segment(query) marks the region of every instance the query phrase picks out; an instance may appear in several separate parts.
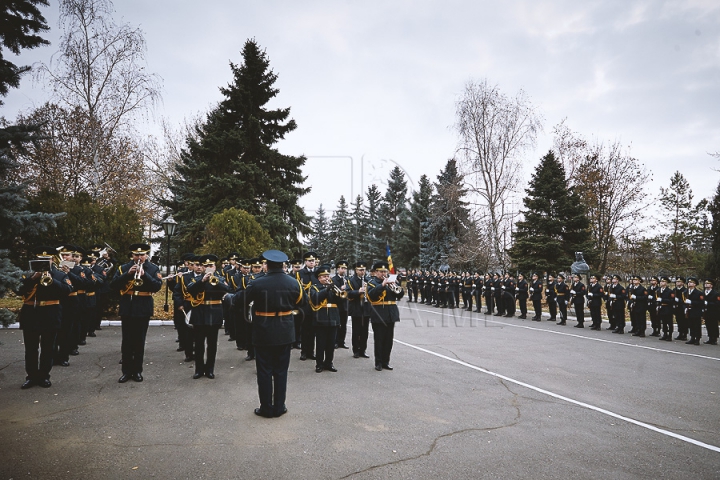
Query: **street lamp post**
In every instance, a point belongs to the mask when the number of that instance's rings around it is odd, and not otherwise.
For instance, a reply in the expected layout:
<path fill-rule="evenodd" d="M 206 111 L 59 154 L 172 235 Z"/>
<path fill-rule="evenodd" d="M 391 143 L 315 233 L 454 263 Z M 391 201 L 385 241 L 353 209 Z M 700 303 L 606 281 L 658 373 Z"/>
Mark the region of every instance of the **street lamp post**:
<path fill-rule="evenodd" d="M 162 223 L 162 227 L 167 237 L 167 271 L 166 276 L 170 275 L 171 262 L 170 255 L 170 238 L 176 232 L 177 223 L 170 217 Z M 167 279 L 166 282 L 166 292 L 164 308 L 164 312 L 169 312 L 168 298 L 169 296 L 169 284 Z"/>

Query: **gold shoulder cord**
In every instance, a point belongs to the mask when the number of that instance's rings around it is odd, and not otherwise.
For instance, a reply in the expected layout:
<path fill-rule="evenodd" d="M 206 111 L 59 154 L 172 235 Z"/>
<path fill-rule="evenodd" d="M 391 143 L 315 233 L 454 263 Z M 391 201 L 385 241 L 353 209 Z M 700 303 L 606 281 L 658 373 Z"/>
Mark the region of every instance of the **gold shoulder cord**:
<path fill-rule="evenodd" d="M 134 280 L 131 280 L 127 283 L 125 288 L 120 290 L 120 295 L 124 295 L 133 290 L 134 282 Z M 122 268 L 120 265 L 118 268 L 118 272 L 122 275 L 123 275 Z"/>
<path fill-rule="evenodd" d="M 303 295 L 304 291 L 303 287 L 301 282 L 296 278 L 299 288 L 299 294 L 297 299 L 296 300 L 296 306 L 298 303 L 299 305 L 302 300 Z"/>
<path fill-rule="evenodd" d="M 316 312 L 327 305 L 328 301 L 325 299 L 318 305 L 317 306 L 313 304 L 312 299 L 312 295 L 309 295 L 309 300 L 312 311 Z M 319 290 L 316 285 L 315 287 L 313 284 L 312 288 L 314 288 L 319 294 Z"/>

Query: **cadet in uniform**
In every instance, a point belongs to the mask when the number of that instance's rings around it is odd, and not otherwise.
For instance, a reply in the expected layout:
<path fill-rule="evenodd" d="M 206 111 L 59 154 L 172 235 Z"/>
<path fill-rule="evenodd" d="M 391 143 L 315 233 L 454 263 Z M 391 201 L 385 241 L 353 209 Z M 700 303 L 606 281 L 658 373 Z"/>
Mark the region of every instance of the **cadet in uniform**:
<path fill-rule="evenodd" d="M 670 282 L 669 277 L 663 276 L 660 280 L 660 284 L 659 289 L 656 295 L 657 299 L 656 301 L 658 312 L 658 316 L 662 326 L 663 335 L 659 340 L 666 341 L 672 341 L 672 336 L 674 328 L 673 317 L 673 311 L 675 308 L 675 298 L 674 290 L 668 287 Z"/>
<path fill-rule="evenodd" d="M 706 310 L 704 316 L 707 332 L 709 339 L 703 344 L 717 345 L 718 335 L 719 337 L 720 295 L 714 288 L 714 280 L 708 278 L 705 282 L 705 295 Z"/>
<path fill-rule="evenodd" d="M 489 273 L 485 275 L 484 290 L 486 309 L 485 315 L 492 315 L 495 309 L 494 298 L 494 283 L 492 278 Z"/>
<path fill-rule="evenodd" d="M 387 262 L 378 262 L 373 265 L 372 271 L 374 275 L 366 285 L 366 296 L 371 305 L 371 321 L 373 325 L 375 369 L 379 371 L 384 369 L 393 370 L 389 363 L 393 344 L 395 323 L 399 321 L 399 310 L 396 303 L 404 295 L 404 291 L 397 283 L 391 282 L 387 276 L 388 266 Z"/>
<path fill-rule="evenodd" d="M 541 282 L 537 273 L 533 273 L 531 279 L 532 281 L 529 288 L 530 298 L 532 302 L 535 313 L 531 320 L 536 321 L 541 321 L 542 313 L 542 294 L 543 286 Z"/>
<path fill-rule="evenodd" d="M 31 249 L 36 260 L 43 260 L 49 270 L 43 271 L 35 271 L 23 276 L 21 285 L 16 293 L 22 296 L 23 302 L 19 317 L 20 328 L 23 333 L 23 340 L 25 351 L 25 360 L 26 380 L 20 388 L 26 389 L 36 385 L 46 388 L 51 387 L 50 372 L 53 365 L 54 347 L 56 337 L 62 321 L 60 300 L 72 292 L 72 284 L 66 273 L 59 270 L 53 265 L 52 257 L 56 252 L 56 248 L 49 246 L 40 246 Z"/>
<path fill-rule="evenodd" d="M 309 301 L 313 314 L 313 325 L 317 342 L 316 355 L 316 372 L 320 373 L 325 370 L 338 372 L 333 363 L 336 337 L 340 319 L 338 303 L 346 298 L 347 294 L 344 290 L 340 290 L 330 277 L 331 271 L 331 265 L 325 264 L 316 268 L 315 272 L 318 282 L 310 286 Z M 344 293 L 344 299 L 335 294 L 335 288 Z"/>
<path fill-rule="evenodd" d="M 518 317 L 521 319 L 527 319 L 527 307 L 528 291 L 529 287 L 527 282 L 525 279 L 523 274 L 519 274 L 517 284 L 515 288 L 519 307 L 521 315 Z"/>
<path fill-rule="evenodd" d="M 549 321 L 557 321 L 557 297 L 555 287 L 556 289 L 555 277 L 550 273 L 547 278 L 547 287 L 545 291 L 545 296 L 549 311 L 550 315 Z"/>
<path fill-rule="evenodd" d="M 587 294 L 588 300 L 588 304 L 592 321 L 591 330 L 601 330 L 602 320 L 601 313 L 601 309 L 604 293 L 602 285 L 598 281 L 597 275 L 590 275 L 590 283 Z"/>
<path fill-rule="evenodd" d="M 687 323 L 685 303 L 687 291 L 685 287 L 685 279 L 682 277 L 678 277 L 675 282 L 676 286 L 673 292 L 675 300 L 674 314 L 676 323 L 677 323 L 678 335 L 674 340 L 687 341 L 688 328 Z"/>
<path fill-rule="evenodd" d="M 580 328 L 584 328 L 584 314 L 586 286 L 581 282 L 581 278 L 579 274 L 573 274 L 573 283 L 570 292 L 573 305 L 577 321 L 578 323 L 573 327 Z"/>
<path fill-rule="evenodd" d="M 154 303 L 152 294 L 160 290 L 162 286 L 161 274 L 158 267 L 146 259 L 151 248 L 148 244 L 138 243 L 130 246 L 132 261 L 120 266 L 111 284 L 111 289 L 120 291 L 121 296 L 120 300 L 119 313 L 121 318 L 122 340 L 121 348 L 122 356 L 122 375 L 119 379 L 118 383 L 124 383 L 131 379 L 140 382 L 144 381 L 142 375 L 145 343 L 150 317 L 154 311 Z"/>
<path fill-rule="evenodd" d="M 648 296 L 647 309 L 650 316 L 651 326 L 653 330 L 650 336 L 656 337 L 660 337 L 661 326 L 657 309 L 657 292 L 659 288 L 659 278 L 654 275 L 651 279 L 651 284 L 647 289 Z"/>
<path fill-rule="evenodd" d="M 691 338 L 685 344 L 700 345 L 700 340 L 702 336 L 702 315 L 705 302 L 704 292 L 696 288 L 698 281 L 692 276 L 687 279 L 688 288 L 685 303 L 687 310 L 687 316 Z"/>
<path fill-rule="evenodd" d="M 228 286 L 223 275 L 217 273 L 215 263 L 219 258 L 215 255 L 210 254 L 199 257 L 201 267 L 194 277 L 189 278 L 185 285 L 190 297 L 191 308 L 190 322 L 193 332 L 195 347 L 194 357 L 195 361 L 195 372 L 192 379 L 198 379 L 204 375 L 210 379 L 215 379 L 214 368 L 216 358 L 219 330 L 223 322 L 223 312 L 222 299 L 228 291 Z M 205 348 L 207 342 L 207 359 L 205 362 Z"/>
<path fill-rule="evenodd" d="M 348 349 L 345 340 L 347 332 L 348 306 L 347 294 L 345 298 L 338 298 L 337 301 L 340 323 L 338 327 L 334 348 Z M 346 275 L 348 267 L 348 262 L 343 260 L 336 263 L 336 273 L 332 278 L 334 284 L 341 290 L 347 293 L 351 288 Z"/>
<path fill-rule="evenodd" d="M 565 275 L 561 273 L 557 275 L 557 281 L 555 285 L 555 293 L 560 317 L 560 321 L 555 324 L 559 325 L 566 325 L 567 315 L 567 308 L 570 290 L 565 281 Z"/>
<path fill-rule="evenodd" d="M 183 351 L 185 355 L 184 362 L 191 362 L 194 358 L 194 347 L 193 334 L 186 319 L 186 315 L 191 311 L 190 296 L 186 288 L 187 283 L 194 277 L 197 257 L 191 253 L 183 254 L 184 266 L 179 269 L 179 274 L 175 279 L 175 284 L 173 288 L 174 323 L 178 333 L 179 346 L 177 351 Z"/>
<path fill-rule="evenodd" d="M 255 348 L 258 390 L 260 407 L 255 409 L 254 414 L 265 417 L 279 417 L 288 411 L 285 404 L 286 398 L 288 369 L 290 360 L 291 345 L 295 342 L 295 333 L 294 312 L 307 305 L 307 296 L 303 287 L 297 279 L 285 274 L 282 264 L 289 259 L 284 253 L 276 250 L 267 250 L 261 255 L 268 261 L 268 271 L 266 275 L 250 283 L 241 294 L 240 303 L 246 307 L 252 301 L 253 341 Z"/>
<path fill-rule="evenodd" d="M 613 318 L 615 322 L 615 328 L 611 333 L 625 334 L 625 312 L 626 290 L 620 283 L 621 277 L 616 274 L 612 276 L 612 285 L 609 291 L 608 295 L 610 299 L 610 308 L 612 311 Z"/>
<path fill-rule="evenodd" d="M 370 306 L 365 297 L 366 284 L 369 279 L 366 275 L 366 263 L 361 261 L 354 264 L 354 275 L 349 279 L 350 289 L 348 292 L 349 304 L 349 313 L 351 317 L 352 326 L 351 341 L 354 358 L 369 358 L 366 352 L 369 332 L 370 314 Z"/>
<path fill-rule="evenodd" d="M 301 351 L 300 361 L 308 359 L 315 360 L 316 358 L 314 354 L 315 346 L 315 336 L 313 326 L 313 319 L 312 310 L 308 304 L 300 311 L 303 316 L 302 328 Z M 304 267 L 298 271 L 297 278 L 302 284 L 306 292 L 309 292 L 310 286 L 318 281 L 314 273 L 317 260 L 318 260 L 316 252 L 308 252 L 303 255 Z"/>
<path fill-rule="evenodd" d="M 630 315 L 632 328 L 630 333 L 634 336 L 645 337 L 647 304 L 647 298 L 648 294 L 646 289 L 642 284 L 642 278 L 636 275 L 632 277 L 632 286 L 628 288 L 628 308 Z"/>

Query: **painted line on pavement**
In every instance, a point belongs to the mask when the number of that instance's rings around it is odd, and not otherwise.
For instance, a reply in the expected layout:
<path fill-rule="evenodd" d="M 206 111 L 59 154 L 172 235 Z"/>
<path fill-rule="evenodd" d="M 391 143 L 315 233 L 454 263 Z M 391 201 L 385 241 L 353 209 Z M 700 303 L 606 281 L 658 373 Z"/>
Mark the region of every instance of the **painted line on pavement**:
<path fill-rule="evenodd" d="M 486 322 L 515 328 L 519 328 L 578 338 L 588 340 L 636 348 L 659 352 L 706 359 L 720 362 L 720 358 L 691 353 L 663 349 L 648 346 L 631 344 L 627 343 L 597 338 L 576 334 L 551 330 L 524 325 L 518 325 L 489 319 L 480 317 L 474 317 Z M 450 318 L 468 318 L 473 319 L 473 317 L 460 317 L 453 315 L 446 315 L 447 312 L 440 312 L 423 309 L 415 309 L 405 306 L 398 307 L 412 311 L 423 312 L 442 316 L 446 316 Z"/>
<path fill-rule="evenodd" d="M 569 398 L 506 376 L 468 363 L 461 360 L 455 359 L 439 353 L 395 339 L 394 342 L 435 356 L 489 375 L 554 398 L 609 416 L 664 435 L 673 438 L 716 452 L 720 453 L 720 447 L 706 443 L 666 430 L 651 425 L 604 409 L 590 404 Z"/>

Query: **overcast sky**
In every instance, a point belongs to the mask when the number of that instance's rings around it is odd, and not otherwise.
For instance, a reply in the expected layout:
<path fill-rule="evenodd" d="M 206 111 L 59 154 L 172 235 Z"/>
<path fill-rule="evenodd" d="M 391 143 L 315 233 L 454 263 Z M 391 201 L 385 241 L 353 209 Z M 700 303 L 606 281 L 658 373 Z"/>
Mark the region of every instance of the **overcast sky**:
<path fill-rule="evenodd" d="M 321 204 L 334 210 L 340 195 L 355 195 L 372 183 L 384 183 L 393 164 L 401 165 L 414 185 L 423 173 L 433 179 L 455 151 L 457 137 L 453 130 L 455 104 L 467 81 L 486 79 L 511 97 L 523 88 L 544 118 L 544 132 L 538 137 L 537 148 L 526 155 L 524 176 L 528 177 L 543 154 L 552 146 L 552 128 L 566 117 L 567 126 L 591 139 L 621 142 L 654 173 L 647 194 L 656 195 L 677 169 L 687 177 L 697 198 L 712 196 L 718 183 L 720 163 L 707 153 L 720 151 L 720 3 L 716 0 L 661 1 L 362 1 L 266 1 L 208 0 L 204 2 L 177 0 L 116 0 L 116 19 L 140 26 L 146 35 L 148 68 L 163 78 L 163 101 L 154 114 L 176 124 L 212 107 L 221 98 L 218 88 L 232 80 L 228 62 L 241 63 L 240 49 L 251 36 L 267 51 L 280 91 L 272 106 L 289 108 L 299 127 L 277 146 L 282 153 L 309 156 L 304 172 L 313 191 L 300 202 L 310 214 Z M 8 118 L 47 99 L 46 94 L 26 76 L 19 90 L 11 92 L 1 113 Z M 46 37 L 54 44 L 22 55 L 21 62 L 47 61 L 58 48 L 57 2 L 44 11 L 52 30 Z"/>

